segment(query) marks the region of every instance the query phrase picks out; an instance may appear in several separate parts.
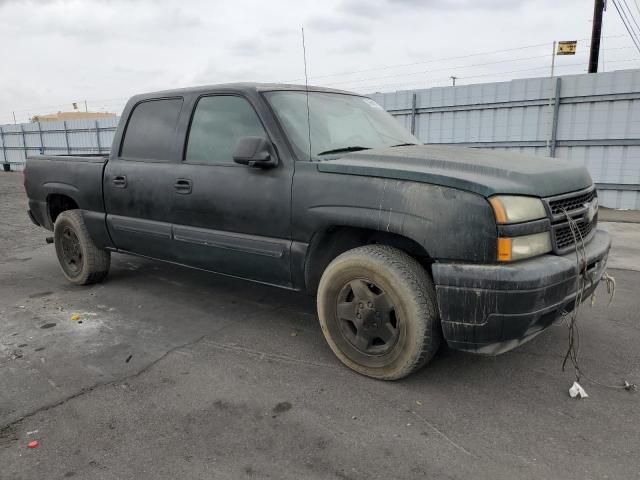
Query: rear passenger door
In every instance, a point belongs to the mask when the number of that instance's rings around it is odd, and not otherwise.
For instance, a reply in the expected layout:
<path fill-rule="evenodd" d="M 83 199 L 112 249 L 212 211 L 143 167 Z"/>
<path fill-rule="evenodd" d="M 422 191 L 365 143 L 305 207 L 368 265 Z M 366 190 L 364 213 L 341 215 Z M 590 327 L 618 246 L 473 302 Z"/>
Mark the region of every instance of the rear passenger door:
<path fill-rule="evenodd" d="M 176 129 L 183 105 L 183 97 L 144 100 L 136 104 L 131 111 L 124 131 L 124 135 L 117 151 L 112 153 L 105 169 L 103 188 L 109 233 L 118 249 L 152 257 L 170 260 L 175 260 L 171 223 L 174 197 L 175 169 L 179 157 L 176 150 Z"/>
<path fill-rule="evenodd" d="M 291 234 L 290 218 L 291 186 L 294 165 L 291 158 L 279 154 L 279 165 L 269 169 L 254 168 L 233 163 L 233 152 L 240 138 L 248 136 L 260 136 L 272 141 L 272 137 L 251 102 L 239 94 L 204 95 L 196 100 L 190 120 L 182 157 L 176 168 L 175 181 L 181 180 L 189 183 L 190 191 L 173 192 L 170 216 L 177 249 L 178 262 L 235 276 L 286 286 L 290 286 L 290 256 Z"/>

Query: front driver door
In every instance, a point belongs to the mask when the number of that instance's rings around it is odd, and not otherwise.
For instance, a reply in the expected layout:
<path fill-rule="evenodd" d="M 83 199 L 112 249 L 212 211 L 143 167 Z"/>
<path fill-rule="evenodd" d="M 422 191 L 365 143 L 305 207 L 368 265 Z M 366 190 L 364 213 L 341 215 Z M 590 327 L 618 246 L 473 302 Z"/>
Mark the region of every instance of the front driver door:
<path fill-rule="evenodd" d="M 188 190 L 174 192 L 171 213 L 176 256 L 179 262 L 204 269 L 278 285 L 290 286 L 290 251 L 291 239 L 290 210 L 293 161 L 281 155 L 277 166 L 269 169 L 254 168 L 234 163 L 232 156 L 239 139 L 246 136 L 270 137 L 251 103 L 244 96 L 223 94 L 203 96 L 197 100 L 191 120 L 182 162 L 176 166 L 175 181 L 190 184 Z"/>

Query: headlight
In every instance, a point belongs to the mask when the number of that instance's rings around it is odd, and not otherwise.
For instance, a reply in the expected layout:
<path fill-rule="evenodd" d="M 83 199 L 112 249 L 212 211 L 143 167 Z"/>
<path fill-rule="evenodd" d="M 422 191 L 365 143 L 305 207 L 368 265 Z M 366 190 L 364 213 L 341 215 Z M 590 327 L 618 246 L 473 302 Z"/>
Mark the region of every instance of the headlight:
<path fill-rule="evenodd" d="M 498 261 L 513 261 L 540 255 L 548 252 L 552 250 L 551 243 L 550 234 L 548 231 L 534 234 L 515 237 L 502 237 L 498 238 Z"/>
<path fill-rule="evenodd" d="M 543 204 L 541 200 L 535 197 L 519 196 L 503 196 L 495 196 L 488 199 L 493 209 L 497 224 L 507 224 L 516 223 L 540 219 L 546 217 L 546 212 Z"/>

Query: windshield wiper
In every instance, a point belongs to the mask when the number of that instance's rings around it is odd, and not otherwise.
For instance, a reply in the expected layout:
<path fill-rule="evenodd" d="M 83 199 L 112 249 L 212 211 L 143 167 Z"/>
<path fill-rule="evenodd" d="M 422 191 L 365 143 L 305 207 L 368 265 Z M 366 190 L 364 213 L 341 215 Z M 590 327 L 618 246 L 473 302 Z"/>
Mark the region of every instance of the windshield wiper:
<path fill-rule="evenodd" d="M 411 146 L 417 145 L 419 144 L 411 143 L 400 143 L 402 144 L 391 145 L 392 149 L 394 147 Z"/>
<path fill-rule="evenodd" d="M 343 147 L 324 151 L 317 154 L 318 155 L 324 155 L 340 153 L 347 152 L 352 152 L 370 149 L 370 147 L 354 146 L 346 146 L 348 147 Z"/>

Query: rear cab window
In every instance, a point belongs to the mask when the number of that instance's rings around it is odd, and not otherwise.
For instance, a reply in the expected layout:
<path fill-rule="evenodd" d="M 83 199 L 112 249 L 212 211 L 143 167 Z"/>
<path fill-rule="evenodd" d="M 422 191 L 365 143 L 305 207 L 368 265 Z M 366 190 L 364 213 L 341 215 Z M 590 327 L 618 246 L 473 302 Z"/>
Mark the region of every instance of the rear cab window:
<path fill-rule="evenodd" d="M 174 156 L 176 128 L 183 103 L 183 98 L 148 99 L 136 105 L 129 117 L 120 151 L 120 157 L 127 159 L 147 161 L 171 161 Z"/>

